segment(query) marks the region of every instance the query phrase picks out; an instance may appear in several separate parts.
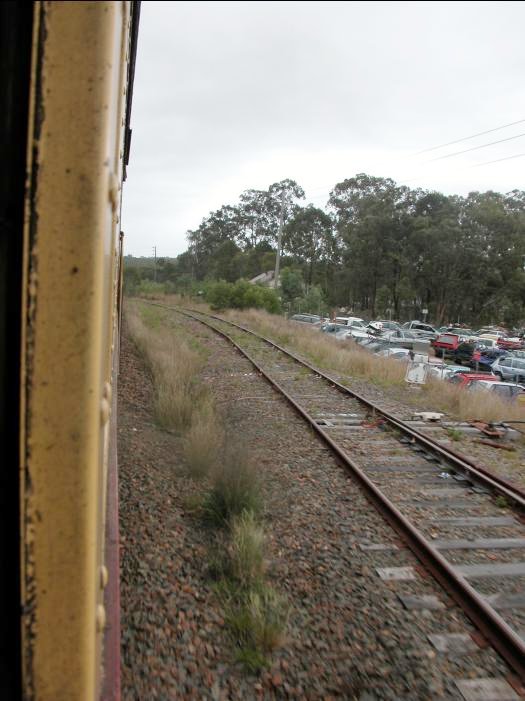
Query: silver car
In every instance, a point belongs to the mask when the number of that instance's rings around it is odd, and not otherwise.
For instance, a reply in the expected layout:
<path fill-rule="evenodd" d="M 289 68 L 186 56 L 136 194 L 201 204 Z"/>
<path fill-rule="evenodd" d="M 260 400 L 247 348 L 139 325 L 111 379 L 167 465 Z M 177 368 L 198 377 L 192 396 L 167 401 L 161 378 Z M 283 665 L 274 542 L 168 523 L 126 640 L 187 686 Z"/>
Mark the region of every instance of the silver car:
<path fill-rule="evenodd" d="M 525 359 L 521 358 L 517 358 L 509 355 L 500 357 L 491 365 L 492 371 L 495 375 L 499 376 L 503 381 L 525 382 Z"/>

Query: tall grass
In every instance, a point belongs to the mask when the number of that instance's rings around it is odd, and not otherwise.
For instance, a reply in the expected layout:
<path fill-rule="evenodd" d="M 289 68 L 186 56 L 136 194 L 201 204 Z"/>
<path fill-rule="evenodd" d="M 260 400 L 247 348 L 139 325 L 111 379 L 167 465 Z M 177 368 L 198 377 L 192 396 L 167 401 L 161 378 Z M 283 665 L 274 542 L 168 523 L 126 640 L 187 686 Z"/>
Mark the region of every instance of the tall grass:
<path fill-rule="evenodd" d="M 525 406 L 506 401 L 490 393 L 482 391 L 468 391 L 450 383 L 437 380 L 430 380 L 423 388 L 424 394 L 437 406 L 444 411 L 464 419 L 472 420 L 477 419 L 488 422 L 498 422 L 504 420 L 525 420 Z"/>
<path fill-rule="evenodd" d="M 224 428 L 211 401 L 205 401 L 193 411 L 190 425 L 183 438 L 183 450 L 188 474 L 195 479 L 200 480 L 217 471 L 220 458 L 224 451 Z"/>
<path fill-rule="evenodd" d="M 180 430 L 189 427 L 195 406 L 205 399 L 206 391 L 197 378 L 204 362 L 202 357 L 171 330 L 158 324 L 158 317 L 148 312 L 142 316 L 141 311 L 142 307 L 136 303 L 130 303 L 125 306 L 127 323 L 132 338 L 148 366 L 153 377 L 154 389 L 154 411 L 157 422 L 163 428 Z"/>

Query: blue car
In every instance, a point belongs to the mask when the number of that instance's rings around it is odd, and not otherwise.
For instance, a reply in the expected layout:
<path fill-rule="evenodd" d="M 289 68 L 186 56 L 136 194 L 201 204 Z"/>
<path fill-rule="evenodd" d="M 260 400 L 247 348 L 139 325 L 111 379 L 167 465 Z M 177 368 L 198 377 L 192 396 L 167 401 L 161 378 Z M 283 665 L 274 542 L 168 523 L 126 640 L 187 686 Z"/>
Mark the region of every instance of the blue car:
<path fill-rule="evenodd" d="M 480 358 L 478 361 L 478 367 L 480 371 L 492 372 L 491 366 L 497 359 L 499 357 L 503 355 L 509 355 L 508 351 L 500 349 L 484 349 L 480 348 L 481 354 Z M 471 368 L 475 368 L 476 365 L 474 361 L 470 360 L 469 365 Z"/>

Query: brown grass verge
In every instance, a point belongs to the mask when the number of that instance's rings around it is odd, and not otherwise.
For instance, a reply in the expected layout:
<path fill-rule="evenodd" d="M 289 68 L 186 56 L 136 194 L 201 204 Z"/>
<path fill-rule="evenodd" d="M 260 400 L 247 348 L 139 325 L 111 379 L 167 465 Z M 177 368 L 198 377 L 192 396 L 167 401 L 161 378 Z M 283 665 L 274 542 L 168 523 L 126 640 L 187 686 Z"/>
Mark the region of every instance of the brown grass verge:
<path fill-rule="evenodd" d="M 402 392 L 406 386 L 404 379 L 406 369 L 404 364 L 388 358 L 378 358 L 351 342 L 338 342 L 310 328 L 301 326 L 276 315 L 259 310 L 230 310 L 221 315 L 225 318 L 244 325 L 295 352 L 320 368 L 343 376 L 364 380 L 383 388 L 399 388 Z M 409 403 L 420 402 L 423 397 L 433 410 L 447 413 L 458 419 L 465 420 L 479 419 L 484 421 L 525 420 L 525 406 L 512 404 L 485 393 L 468 393 L 447 382 L 430 380 L 423 388 L 417 399 L 407 393 L 405 400 Z M 210 312 L 209 305 L 175 295 L 164 298 L 167 303 L 185 306 L 206 312 Z"/>
<path fill-rule="evenodd" d="M 198 375 L 203 365 L 203 358 L 183 340 L 170 330 L 159 325 L 157 316 L 148 317 L 148 324 L 141 314 L 140 304 L 128 302 L 125 308 L 126 319 L 131 336 L 139 351 L 146 361 L 153 377 L 155 394 L 154 407 L 156 420 L 162 428 L 180 430 L 189 427 L 196 406 L 206 399 L 206 390 L 198 383 Z"/>

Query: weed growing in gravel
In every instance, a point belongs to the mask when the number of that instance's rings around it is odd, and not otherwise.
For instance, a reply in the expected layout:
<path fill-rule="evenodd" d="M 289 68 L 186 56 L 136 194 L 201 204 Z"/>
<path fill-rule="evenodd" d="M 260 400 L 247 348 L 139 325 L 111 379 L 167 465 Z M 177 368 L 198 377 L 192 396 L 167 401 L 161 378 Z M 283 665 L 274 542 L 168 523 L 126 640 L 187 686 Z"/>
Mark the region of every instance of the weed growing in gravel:
<path fill-rule="evenodd" d="M 289 614 L 289 608 L 284 598 L 278 594 L 269 586 L 265 584 L 261 584 L 255 589 L 232 596 L 224 602 L 226 623 L 229 627 L 237 649 L 237 658 L 250 672 L 256 672 L 268 664 L 267 656 L 283 642 Z"/>
<path fill-rule="evenodd" d="M 454 441 L 461 441 L 463 437 L 463 436 L 462 432 L 458 429 L 454 428 L 447 428 L 447 433 L 450 439 Z"/>
<path fill-rule="evenodd" d="M 257 522 L 253 512 L 247 511 L 234 518 L 231 525 L 231 538 L 229 546 L 229 559 L 231 567 L 231 576 L 244 589 L 251 587 L 262 581 L 265 567 L 264 556 L 264 533 L 262 528 Z"/>
<path fill-rule="evenodd" d="M 495 499 L 495 505 L 500 508 L 505 508 L 508 506 L 508 502 L 504 495 L 498 495 Z"/>
<path fill-rule="evenodd" d="M 211 488 L 204 500 L 203 511 L 206 520 L 210 525 L 225 526 L 231 525 L 233 517 L 239 516 L 244 512 L 252 512 L 256 517 L 262 510 L 262 503 L 260 485 L 260 481 L 254 464 L 247 452 L 236 440 L 226 442 L 222 452 L 221 463 L 216 468 L 211 476 Z"/>
<path fill-rule="evenodd" d="M 224 437 L 224 430 L 211 402 L 204 402 L 192 413 L 191 424 L 184 437 L 183 442 L 184 456 L 189 476 L 196 480 L 200 480 L 209 475 L 217 468 L 217 461 L 222 452 Z"/>

